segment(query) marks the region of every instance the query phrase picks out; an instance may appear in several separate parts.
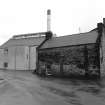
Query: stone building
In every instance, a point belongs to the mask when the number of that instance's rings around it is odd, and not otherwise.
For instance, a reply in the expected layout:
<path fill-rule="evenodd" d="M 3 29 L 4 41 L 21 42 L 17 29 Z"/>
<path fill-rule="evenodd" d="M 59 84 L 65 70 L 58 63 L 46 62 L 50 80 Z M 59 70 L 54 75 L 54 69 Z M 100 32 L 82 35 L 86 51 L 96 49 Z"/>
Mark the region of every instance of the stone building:
<path fill-rule="evenodd" d="M 77 34 L 64 36 L 56 37 L 52 37 L 47 40 L 43 45 L 39 47 L 38 52 L 38 65 L 37 73 L 42 74 L 50 75 L 65 76 L 69 76 L 73 75 L 78 76 L 76 75 L 85 76 L 92 76 L 94 75 L 99 77 L 105 75 L 105 24 L 101 23 L 97 23 L 97 28 L 89 32 Z"/>

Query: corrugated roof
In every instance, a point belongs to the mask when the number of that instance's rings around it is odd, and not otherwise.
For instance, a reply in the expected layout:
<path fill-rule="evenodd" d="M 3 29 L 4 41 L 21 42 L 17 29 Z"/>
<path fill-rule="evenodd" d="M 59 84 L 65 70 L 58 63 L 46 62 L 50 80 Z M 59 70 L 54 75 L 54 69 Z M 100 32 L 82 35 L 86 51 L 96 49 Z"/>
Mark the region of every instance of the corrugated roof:
<path fill-rule="evenodd" d="M 14 46 L 31 46 L 36 45 L 37 46 L 41 44 L 45 39 L 45 37 L 31 37 L 27 38 L 23 38 L 15 39 L 13 38 L 8 40 L 7 42 L 0 46 L 0 48 L 4 48 Z"/>
<path fill-rule="evenodd" d="M 71 35 L 58 37 L 53 38 L 47 41 L 42 45 L 40 49 L 49 48 L 59 47 L 64 46 L 78 45 L 82 44 L 95 43 L 98 35 L 97 30 L 96 28 L 95 30 L 85 33 Z"/>

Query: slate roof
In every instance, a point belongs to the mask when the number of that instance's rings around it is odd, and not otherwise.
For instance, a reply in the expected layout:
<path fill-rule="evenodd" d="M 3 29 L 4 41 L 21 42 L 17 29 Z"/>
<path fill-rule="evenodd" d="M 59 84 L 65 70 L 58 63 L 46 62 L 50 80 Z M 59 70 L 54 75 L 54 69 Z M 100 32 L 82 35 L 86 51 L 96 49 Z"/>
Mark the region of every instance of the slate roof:
<path fill-rule="evenodd" d="M 7 42 L 0 46 L 0 48 L 4 48 L 14 46 L 34 46 L 32 45 L 39 46 L 45 39 L 45 37 L 44 36 L 36 37 L 20 38 L 15 39 L 13 35 L 13 38 L 9 39 Z"/>
<path fill-rule="evenodd" d="M 97 29 L 95 29 L 91 31 L 90 32 L 78 34 L 70 35 L 66 36 L 54 37 L 51 39 L 45 42 L 40 48 L 41 49 L 50 48 L 61 47 L 65 46 L 78 45 L 83 44 L 96 43 L 96 40 L 98 36 Z"/>

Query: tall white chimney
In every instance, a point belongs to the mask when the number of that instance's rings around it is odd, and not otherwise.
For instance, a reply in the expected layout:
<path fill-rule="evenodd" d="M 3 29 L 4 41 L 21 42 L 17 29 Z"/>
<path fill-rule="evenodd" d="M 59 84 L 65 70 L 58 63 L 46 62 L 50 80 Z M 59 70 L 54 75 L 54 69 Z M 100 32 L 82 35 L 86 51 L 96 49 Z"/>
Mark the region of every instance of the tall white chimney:
<path fill-rule="evenodd" d="M 51 31 L 51 10 L 49 8 L 47 11 L 47 31 Z"/>

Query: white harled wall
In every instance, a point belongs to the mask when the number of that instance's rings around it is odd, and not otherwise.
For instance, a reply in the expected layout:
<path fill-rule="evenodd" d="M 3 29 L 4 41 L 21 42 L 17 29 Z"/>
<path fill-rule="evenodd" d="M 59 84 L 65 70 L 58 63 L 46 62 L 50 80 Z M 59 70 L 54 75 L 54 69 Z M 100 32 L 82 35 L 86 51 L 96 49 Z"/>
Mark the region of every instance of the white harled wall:
<path fill-rule="evenodd" d="M 16 66 L 16 68 L 14 69 L 19 70 L 26 70 L 25 65 L 25 56 L 26 58 L 25 50 L 25 46 L 16 46 L 15 51 L 15 58 L 16 62 L 15 60 Z"/>
<path fill-rule="evenodd" d="M 8 49 L 8 53 L 6 57 L 8 57 L 8 65 L 7 69 L 14 70 L 15 68 L 15 49 L 17 48 L 13 47 L 9 47 Z M 4 55 L 5 55 L 5 54 L 4 53 Z"/>
<path fill-rule="evenodd" d="M 4 58 L 3 53 L 3 49 L 0 49 L 0 67 L 2 70 L 3 66 Z"/>
<path fill-rule="evenodd" d="M 32 46 L 34 47 L 30 47 L 30 64 L 29 62 L 30 66 L 30 70 L 32 70 L 36 69 L 36 47 L 38 46 Z"/>
<path fill-rule="evenodd" d="M 105 76 L 105 30 L 104 28 L 103 33 L 101 39 L 100 54 L 100 67 L 101 77 Z"/>
<path fill-rule="evenodd" d="M 3 68 L 9 70 L 35 70 L 36 68 L 36 47 L 38 46 L 31 46 L 33 47 L 25 46 L 13 46 L 8 48 L 6 49 L 8 49 L 8 53 L 6 54 L 4 53 L 4 49 L 0 49 L 0 66 L 1 70 Z M 6 62 L 8 63 L 8 67 L 6 68 L 4 68 L 4 63 Z"/>

